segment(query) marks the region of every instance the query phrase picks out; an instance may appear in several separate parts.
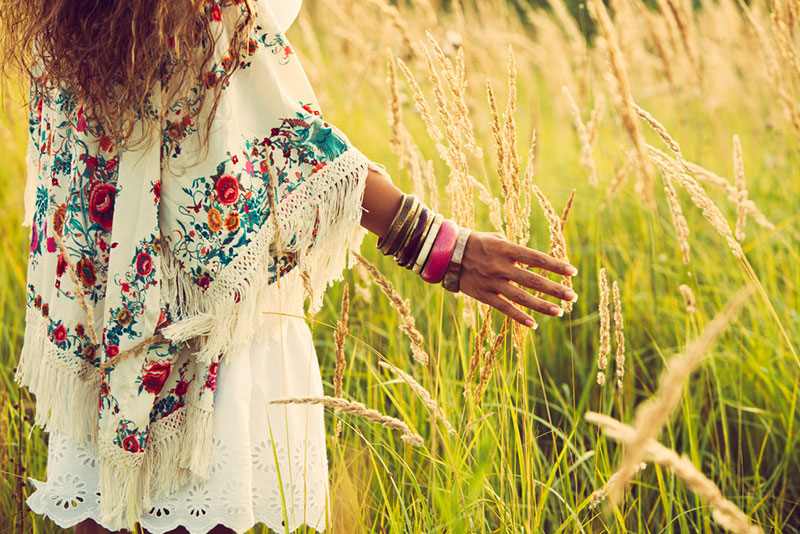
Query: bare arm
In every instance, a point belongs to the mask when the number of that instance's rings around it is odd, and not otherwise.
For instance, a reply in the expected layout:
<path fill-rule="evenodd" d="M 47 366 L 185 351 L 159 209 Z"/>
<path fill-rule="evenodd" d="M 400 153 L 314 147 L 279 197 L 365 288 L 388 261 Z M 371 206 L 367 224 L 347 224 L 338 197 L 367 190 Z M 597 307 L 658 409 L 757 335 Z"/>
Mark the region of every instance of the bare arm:
<path fill-rule="evenodd" d="M 512 281 L 562 300 L 572 301 L 577 300 L 577 294 L 564 286 L 529 270 L 524 265 L 545 269 L 554 273 L 569 276 L 577 275 L 577 270 L 567 263 L 541 252 L 512 242 L 496 232 L 473 231 L 468 240 L 462 260 L 460 283 L 460 291 L 496 308 L 520 323 L 532 326 L 531 317 L 513 305 L 501 295 L 525 307 L 554 317 L 564 313 L 559 306 L 533 295 L 527 291 L 510 283 Z M 362 213 L 361 226 L 380 237 L 385 235 L 402 201 L 403 192 L 378 171 L 370 169 L 367 178 L 362 206 L 366 210 Z"/>

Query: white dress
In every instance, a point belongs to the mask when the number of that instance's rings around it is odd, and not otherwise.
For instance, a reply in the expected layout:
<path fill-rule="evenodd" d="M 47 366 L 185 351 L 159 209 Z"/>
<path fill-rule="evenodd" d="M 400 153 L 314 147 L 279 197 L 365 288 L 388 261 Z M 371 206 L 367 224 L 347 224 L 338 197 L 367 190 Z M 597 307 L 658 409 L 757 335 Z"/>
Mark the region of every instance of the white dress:
<path fill-rule="evenodd" d="M 260 522 L 276 532 L 286 532 L 285 520 L 292 531 L 304 524 L 323 532 L 330 513 L 327 463 L 323 406 L 316 405 L 268 405 L 268 400 L 284 397 L 322 396 L 321 374 L 309 327 L 303 318 L 286 316 L 283 320 L 283 341 L 265 346 L 253 343 L 248 357 L 233 358 L 231 364 L 220 364 L 215 400 L 211 477 L 203 483 L 188 483 L 182 490 L 145 508 L 140 524 L 153 534 L 161 534 L 182 525 L 192 534 L 205 534 L 219 523 L 241 534 Z M 52 433 L 50 437 L 46 482 L 31 479 L 37 490 L 26 501 L 34 512 L 46 515 L 62 528 L 68 528 L 89 517 L 99 522 L 99 502 L 97 460 L 94 453 Z M 289 313 L 302 315 L 301 309 Z"/>

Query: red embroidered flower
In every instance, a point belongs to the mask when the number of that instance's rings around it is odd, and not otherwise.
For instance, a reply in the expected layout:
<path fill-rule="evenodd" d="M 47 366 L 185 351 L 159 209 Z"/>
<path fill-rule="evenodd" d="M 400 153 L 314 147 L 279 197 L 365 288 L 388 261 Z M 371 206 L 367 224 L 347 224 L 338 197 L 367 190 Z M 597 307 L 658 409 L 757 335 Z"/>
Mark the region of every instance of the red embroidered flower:
<path fill-rule="evenodd" d="M 188 389 L 188 383 L 186 380 L 182 380 L 177 383 L 177 384 L 174 391 L 175 395 L 180 396 L 178 397 L 183 396 L 187 393 Z"/>
<path fill-rule="evenodd" d="M 110 390 L 108 382 L 102 380 L 100 389 L 101 395 L 106 396 L 110 393 Z"/>
<path fill-rule="evenodd" d="M 67 265 L 67 264 L 63 256 L 63 254 L 59 253 L 57 261 L 57 267 L 56 271 L 57 277 L 59 277 L 63 275 L 66 269 Z"/>
<path fill-rule="evenodd" d="M 112 358 L 119 354 L 119 347 L 116 345 L 109 345 L 106 349 L 106 353 L 109 358 Z"/>
<path fill-rule="evenodd" d="M 138 453 L 140 451 L 140 447 L 139 442 L 135 435 L 130 435 L 122 440 L 122 445 L 124 450 L 128 452 L 134 453 Z"/>
<path fill-rule="evenodd" d="M 34 300 L 34 305 L 37 309 L 41 308 L 42 302 L 42 297 L 39 295 L 37 295 Z"/>
<path fill-rule="evenodd" d="M 252 55 L 256 52 L 258 48 L 258 44 L 256 40 L 250 39 L 248 42 L 248 52 L 251 56 Z"/>
<path fill-rule="evenodd" d="M 210 284 L 210 279 L 206 274 L 198 279 L 198 285 L 202 288 L 207 290 Z"/>
<path fill-rule="evenodd" d="M 77 124 L 77 130 L 78 132 L 82 132 L 86 130 L 86 122 L 85 120 L 83 107 L 81 107 L 78 112 L 77 117 L 78 121 Z"/>
<path fill-rule="evenodd" d="M 206 88 L 210 88 L 214 86 L 216 82 L 216 73 L 212 72 L 209 72 L 206 76 Z"/>
<path fill-rule="evenodd" d="M 137 273 L 142 276 L 148 275 L 152 270 L 152 259 L 150 255 L 146 252 L 142 252 L 137 255 L 136 263 Z"/>
<path fill-rule="evenodd" d="M 238 199 L 239 193 L 239 185 L 237 180 L 234 176 L 228 175 L 224 175 L 218 179 L 216 185 L 216 192 L 219 199 L 223 204 L 228 205 L 235 203 Z"/>
<path fill-rule="evenodd" d="M 104 151 L 109 152 L 113 150 L 114 146 L 109 136 L 105 136 L 103 137 L 102 137 L 99 143 L 100 148 Z"/>
<path fill-rule="evenodd" d="M 56 327 L 53 333 L 53 337 L 55 342 L 61 342 L 65 341 L 67 332 L 66 327 L 61 323 L 58 327 Z"/>
<path fill-rule="evenodd" d="M 114 207 L 114 203 L 116 192 L 115 186 L 107 183 L 95 182 L 91 188 L 89 196 L 90 218 L 93 222 L 99 223 L 105 230 L 110 231 L 112 227 Z"/>
<path fill-rule="evenodd" d="M 75 331 L 78 336 L 82 336 L 84 333 L 84 326 L 82 323 L 78 323 L 75 328 Z"/>
<path fill-rule="evenodd" d="M 41 310 L 43 317 L 48 317 L 49 315 L 49 305 L 46 303 L 42 305 Z"/>
<path fill-rule="evenodd" d="M 92 262 L 86 258 L 82 258 L 78 261 L 77 268 L 78 274 L 84 286 L 90 288 L 95 284 L 96 278 L 94 266 Z"/>
<path fill-rule="evenodd" d="M 171 361 L 150 361 L 143 368 L 143 374 L 141 378 L 144 389 L 151 394 L 159 394 L 169 375 L 171 368 Z"/>
<path fill-rule="evenodd" d="M 219 4 L 215 3 L 211 13 L 212 19 L 217 22 L 221 21 L 221 12 Z"/>
<path fill-rule="evenodd" d="M 118 161 L 116 157 L 106 161 L 105 166 L 106 170 L 109 171 L 113 171 L 116 167 L 118 163 Z"/>
<path fill-rule="evenodd" d="M 213 363 L 209 368 L 209 372 L 206 377 L 205 388 L 211 389 L 212 391 L 216 388 L 216 383 L 218 367 L 218 363 Z"/>

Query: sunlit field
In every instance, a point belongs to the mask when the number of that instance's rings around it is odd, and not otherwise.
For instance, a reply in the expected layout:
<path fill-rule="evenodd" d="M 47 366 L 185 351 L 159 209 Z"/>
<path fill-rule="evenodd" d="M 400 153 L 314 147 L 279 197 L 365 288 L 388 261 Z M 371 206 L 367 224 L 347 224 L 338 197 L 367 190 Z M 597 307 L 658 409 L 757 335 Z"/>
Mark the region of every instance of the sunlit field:
<path fill-rule="evenodd" d="M 408 430 L 387 428 L 362 416 L 326 410 L 331 492 L 330 532 L 448 533 L 453 532 L 587 533 L 800 532 L 800 46 L 800 3 L 795 0 L 752 0 L 748 7 L 731 0 L 613 0 L 608 4 L 554 0 L 538 5 L 503 0 L 386 2 L 382 0 L 305 0 L 299 18 L 286 34 L 308 74 L 327 121 L 338 126 L 363 153 L 386 166 L 395 184 L 462 225 L 503 234 L 511 240 L 567 259 L 580 270 L 572 282 L 580 298 L 561 319 L 536 315 L 538 329 L 524 329 L 477 301 L 426 283 L 376 250 L 376 236 L 368 235 L 361 250 L 364 259 L 326 292 L 324 310 L 310 318 L 326 394 L 356 402 L 406 423 Z M 29 236 L 22 221 L 27 126 L 22 93 L 11 85 L 0 114 L 0 299 L 2 319 L 0 334 L 0 532 L 59 532 L 53 523 L 30 514 L 22 501 L 33 489 L 24 477 L 45 478 L 47 435 L 30 427 L 34 402 L 12 379 L 24 331 L 25 278 Z M 379 282 L 369 269 L 372 264 L 389 282 Z"/>

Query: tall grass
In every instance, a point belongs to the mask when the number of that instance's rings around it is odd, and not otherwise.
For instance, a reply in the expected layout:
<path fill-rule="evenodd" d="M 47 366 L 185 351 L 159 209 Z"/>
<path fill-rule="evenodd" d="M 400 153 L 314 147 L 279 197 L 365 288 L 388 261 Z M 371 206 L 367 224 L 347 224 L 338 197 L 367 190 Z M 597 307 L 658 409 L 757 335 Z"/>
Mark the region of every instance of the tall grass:
<path fill-rule="evenodd" d="M 547 10 L 499 0 L 405 2 L 308 0 L 290 34 L 327 116 L 368 156 L 387 165 L 396 184 L 425 198 L 448 216 L 541 250 L 561 250 L 580 271 L 572 282 L 581 297 L 562 318 L 539 317 L 536 331 L 515 328 L 498 312 L 425 283 L 380 255 L 370 235 L 361 253 L 389 282 L 378 287 L 365 269 L 354 269 L 325 295 L 327 306 L 312 319 L 326 391 L 350 402 L 324 401 L 347 410 L 327 411 L 332 498 L 331 532 L 712 532 L 744 523 L 721 523 L 714 507 L 730 503 L 763 532 L 800 532 L 800 359 L 800 128 L 798 120 L 800 21 L 796 2 L 755 0 L 746 5 L 727 0 L 693 2 L 659 1 L 654 10 L 635 0 L 613 0 L 608 8 L 550 0 Z M 0 364 L 1 432 L 0 532 L 11 531 L 16 520 L 28 532 L 56 532 L 54 525 L 19 510 L 19 476 L 45 477 L 46 437 L 35 428 L 27 441 L 32 400 L 11 380 L 23 326 L 27 235 L 20 226 L 26 125 L 16 97 L 6 100 L 0 131 L 0 222 L 2 227 Z M 755 289 L 738 314 L 673 385 L 681 390 L 649 431 L 635 415 L 657 391 L 672 358 L 689 353 L 733 295 L 750 283 Z M 597 354 L 610 355 L 610 319 L 600 319 L 612 301 L 614 322 L 626 327 L 612 338 L 625 349 L 617 388 L 597 386 Z M 622 459 L 629 479 L 613 505 L 594 506 Z M 369 409 L 401 421 L 400 433 L 352 413 Z M 600 306 L 599 271 L 613 282 L 613 297 Z M 570 200 L 569 224 L 554 225 L 552 209 Z M 583 417 L 593 411 L 612 431 L 606 435 Z M 342 306 L 342 290 L 352 288 L 348 306 Z M 542 204 L 530 203 L 534 183 Z M 420 447 L 406 443 L 413 434 L 422 438 Z M 333 440 L 337 420 L 344 424 Z"/>

